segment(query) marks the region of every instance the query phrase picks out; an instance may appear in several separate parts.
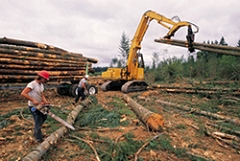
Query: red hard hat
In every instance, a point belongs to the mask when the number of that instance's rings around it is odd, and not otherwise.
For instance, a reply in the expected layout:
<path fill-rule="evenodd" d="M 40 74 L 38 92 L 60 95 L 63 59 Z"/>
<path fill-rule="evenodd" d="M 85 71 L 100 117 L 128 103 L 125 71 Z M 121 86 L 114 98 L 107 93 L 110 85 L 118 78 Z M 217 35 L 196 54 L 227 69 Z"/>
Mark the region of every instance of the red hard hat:
<path fill-rule="evenodd" d="M 45 70 L 41 70 L 43 71 L 38 72 L 38 75 L 46 79 L 46 80 L 50 80 L 49 79 L 50 74 Z"/>

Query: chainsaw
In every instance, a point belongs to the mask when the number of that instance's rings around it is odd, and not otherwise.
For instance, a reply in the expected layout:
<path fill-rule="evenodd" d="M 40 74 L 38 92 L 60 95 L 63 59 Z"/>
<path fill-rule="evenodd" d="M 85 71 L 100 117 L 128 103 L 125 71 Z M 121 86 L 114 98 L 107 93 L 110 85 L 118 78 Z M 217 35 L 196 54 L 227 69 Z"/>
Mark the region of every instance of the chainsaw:
<path fill-rule="evenodd" d="M 54 112 L 53 114 L 50 110 L 52 106 L 51 104 L 46 104 L 44 105 L 39 105 L 36 107 L 39 111 L 45 115 L 47 114 L 48 115 L 53 118 L 57 121 L 64 125 L 65 126 L 73 130 L 75 130 L 75 128 L 67 122 L 54 114 Z"/>

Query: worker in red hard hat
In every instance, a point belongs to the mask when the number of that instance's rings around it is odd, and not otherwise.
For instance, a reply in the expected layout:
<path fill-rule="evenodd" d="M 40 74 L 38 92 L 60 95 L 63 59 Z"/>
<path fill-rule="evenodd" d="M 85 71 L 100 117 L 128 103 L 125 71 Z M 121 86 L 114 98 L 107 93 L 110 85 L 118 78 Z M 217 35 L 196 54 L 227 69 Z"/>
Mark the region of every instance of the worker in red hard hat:
<path fill-rule="evenodd" d="M 38 72 L 38 76 L 42 76 L 40 77 L 47 79 L 45 80 L 49 81 L 49 78 L 50 74 L 45 70 L 41 70 L 43 71 Z"/>
<path fill-rule="evenodd" d="M 30 111 L 33 116 L 35 124 L 34 131 L 34 137 L 35 137 L 37 142 L 41 142 L 43 141 L 43 137 L 42 133 L 41 128 L 44 122 L 47 118 L 47 115 L 45 115 L 36 109 L 36 107 L 40 104 L 44 105 L 45 104 L 50 104 L 46 99 L 46 98 L 43 91 L 44 91 L 44 86 L 43 84 L 47 82 L 49 79 L 50 73 L 45 70 L 43 70 L 37 73 L 37 77 L 26 86 L 21 93 L 21 97 L 22 96 L 27 99 L 28 99 L 28 107 Z"/>

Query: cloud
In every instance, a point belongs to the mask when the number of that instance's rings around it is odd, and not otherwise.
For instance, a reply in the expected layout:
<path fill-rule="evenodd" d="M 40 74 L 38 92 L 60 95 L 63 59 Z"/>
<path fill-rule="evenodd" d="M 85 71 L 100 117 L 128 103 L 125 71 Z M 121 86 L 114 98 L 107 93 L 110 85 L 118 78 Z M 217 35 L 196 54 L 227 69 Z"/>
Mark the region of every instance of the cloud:
<path fill-rule="evenodd" d="M 143 13 L 150 9 L 169 18 L 178 15 L 182 21 L 190 21 L 199 26 L 200 30 L 196 37 L 197 42 L 220 40 L 222 36 L 230 46 L 235 46 L 240 37 L 240 23 L 238 19 L 240 12 L 237 8 L 239 8 L 240 4 L 239 0 L 215 0 L 201 1 L 183 0 L 179 1 L 171 0 L 167 1 L 161 0 L 130 0 L 115 1 L 109 0 L 103 0 L 99 1 L 93 0 L 84 1 L 74 0 L 69 1 L 65 0 L 43 0 L 39 1 L 17 0 L 3 0 L 0 7 L 1 11 L 0 20 L 0 37 L 6 37 L 32 41 L 48 44 L 62 48 L 72 52 L 81 53 L 85 56 L 98 59 L 99 61 L 95 66 L 108 66 L 112 58 L 118 55 L 118 47 L 123 31 L 128 36 L 131 41 L 138 26 Z M 166 34 L 168 30 L 160 25 L 153 21 L 150 25 L 142 41 L 142 51 L 146 64 L 150 64 L 153 52 L 158 52 L 161 58 L 173 56 L 180 56 L 188 54 L 187 49 L 178 47 L 155 43 L 154 39 L 162 37 Z M 178 31 L 174 37 L 185 41 L 186 27 Z"/>

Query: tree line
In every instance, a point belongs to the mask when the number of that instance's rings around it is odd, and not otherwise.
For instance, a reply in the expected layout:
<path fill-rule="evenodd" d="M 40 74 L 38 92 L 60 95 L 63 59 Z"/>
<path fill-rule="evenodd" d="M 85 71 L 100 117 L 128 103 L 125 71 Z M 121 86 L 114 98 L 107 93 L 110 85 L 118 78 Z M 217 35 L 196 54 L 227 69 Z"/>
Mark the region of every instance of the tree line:
<path fill-rule="evenodd" d="M 182 57 L 178 58 L 177 57 L 165 58 L 161 61 L 159 57 L 161 55 L 157 52 L 152 53 L 152 60 L 151 65 L 144 67 L 149 79 L 150 78 L 154 81 L 173 81 L 177 78 L 181 77 L 192 78 L 200 80 L 207 80 L 205 79 L 214 80 L 240 80 L 240 56 L 225 55 L 217 53 L 211 52 L 202 51 L 198 51 L 193 54 L 189 54 L 187 58 Z M 123 31 L 120 43 L 118 48 L 119 54 L 113 58 L 110 63 L 110 67 L 125 67 L 130 47 L 130 43 L 129 39 Z M 207 41 L 202 43 L 210 44 L 228 46 L 228 45 L 223 36 L 220 41 L 214 40 L 216 41 Z M 107 67 L 100 67 L 96 70 L 99 72 L 106 71 Z M 236 47 L 240 47 L 240 38 L 236 43 Z"/>

